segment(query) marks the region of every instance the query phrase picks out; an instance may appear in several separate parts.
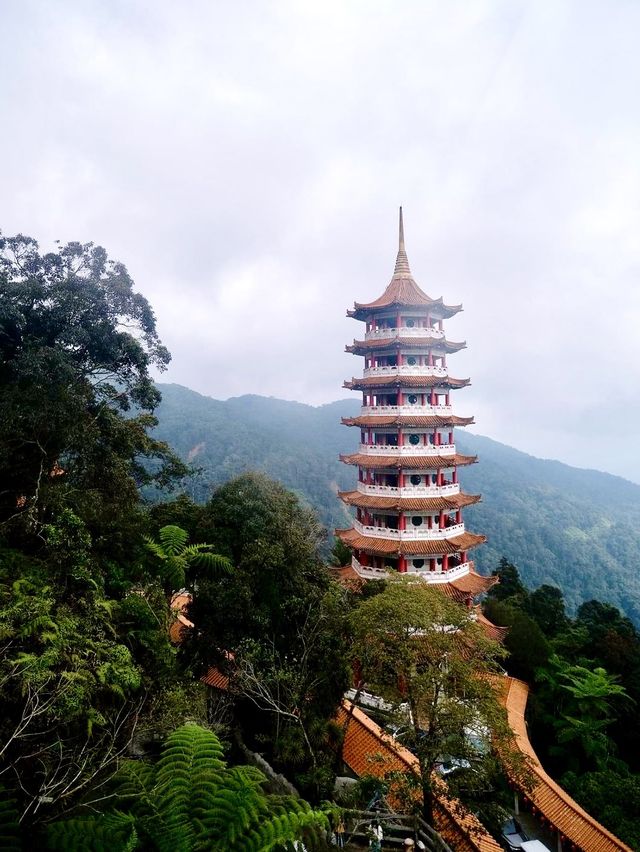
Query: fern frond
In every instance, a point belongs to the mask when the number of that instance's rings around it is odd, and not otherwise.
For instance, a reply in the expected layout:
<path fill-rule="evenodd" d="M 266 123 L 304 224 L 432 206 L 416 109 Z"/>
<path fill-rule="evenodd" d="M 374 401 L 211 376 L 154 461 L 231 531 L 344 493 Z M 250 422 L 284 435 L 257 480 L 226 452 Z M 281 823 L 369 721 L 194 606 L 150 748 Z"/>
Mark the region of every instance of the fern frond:
<path fill-rule="evenodd" d="M 233 566 L 228 558 L 214 553 L 201 551 L 198 549 L 201 545 L 191 545 L 184 550 L 184 556 L 191 564 L 205 568 L 213 574 L 230 574 L 233 570 Z"/>
<path fill-rule="evenodd" d="M 54 823 L 49 826 L 47 832 L 47 845 L 49 849 L 62 852 L 131 852 L 138 847 L 138 839 L 133 815 L 115 812 L 107 815 L 81 817 Z"/>
<path fill-rule="evenodd" d="M 167 525 L 160 529 L 159 534 L 160 541 L 165 553 L 169 555 L 176 555 L 181 554 L 184 550 L 188 540 L 188 535 L 186 531 L 179 527 L 174 525 Z"/>
<path fill-rule="evenodd" d="M 167 555 L 161 546 L 148 536 L 144 536 L 145 547 L 158 558 L 162 560 L 167 559 Z"/>

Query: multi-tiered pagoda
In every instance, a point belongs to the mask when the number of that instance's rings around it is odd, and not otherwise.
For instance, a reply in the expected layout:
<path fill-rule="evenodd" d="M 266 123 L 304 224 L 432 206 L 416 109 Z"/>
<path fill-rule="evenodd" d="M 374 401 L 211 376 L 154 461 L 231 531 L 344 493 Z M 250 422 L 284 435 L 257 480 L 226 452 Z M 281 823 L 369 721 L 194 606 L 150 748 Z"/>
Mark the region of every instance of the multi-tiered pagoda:
<path fill-rule="evenodd" d="M 468 552 L 486 540 L 484 536 L 467 531 L 463 518 L 463 508 L 479 501 L 480 497 L 463 493 L 459 480 L 459 469 L 476 461 L 476 457 L 457 453 L 453 428 L 473 424 L 473 418 L 454 415 L 451 392 L 468 385 L 470 380 L 449 376 L 447 357 L 465 347 L 465 343 L 447 340 L 443 324 L 463 309 L 461 305 L 450 306 L 425 294 L 413 279 L 405 250 L 402 212 L 400 208 L 399 247 L 393 278 L 382 295 L 370 303 L 356 303 L 348 315 L 365 323 L 364 338 L 346 347 L 347 351 L 364 357 L 363 377 L 344 382 L 346 388 L 363 392 L 362 407 L 359 417 L 342 419 L 344 424 L 360 428 L 360 445 L 357 453 L 341 456 L 341 460 L 358 468 L 357 490 L 339 494 L 344 503 L 357 509 L 352 528 L 337 531 L 338 537 L 352 549 L 352 571 L 362 579 L 383 578 L 389 569 L 419 576 L 429 583 L 452 584 L 461 595 L 476 595 L 493 582 L 476 574 Z"/>

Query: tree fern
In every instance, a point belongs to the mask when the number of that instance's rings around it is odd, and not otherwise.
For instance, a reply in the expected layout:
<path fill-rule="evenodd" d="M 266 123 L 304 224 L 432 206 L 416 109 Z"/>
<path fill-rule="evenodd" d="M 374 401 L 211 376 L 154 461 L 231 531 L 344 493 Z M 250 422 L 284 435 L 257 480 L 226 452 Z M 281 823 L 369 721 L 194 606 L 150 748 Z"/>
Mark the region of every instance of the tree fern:
<path fill-rule="evenodd" d="M 164 746 L 162 757 L 155 767 L 129 763 L 122 768 L 117 778 L 116 797 L 120 805 L 129 807 L 128 813 L 117 811 L 97 817 L 83 817 L 51 825 L 49 832 L 50 848 L 57 850 L 91 850 L 95 852 L 131 852 L 136 848 L 153 849 L 162 852 L 223 852 L 242 851 L 269 852 L 328 826 L 324 813 L 312 810 L 306 802 L 290 797 L 269 796 L 264 791 L 265 776 L 253 766 L 226 768 L 220 743 L 215 734 L 194 724 L 186 724 L 172 733 Z"/>
<path fill-rule="evenodd" d="M 188 534 L 178 526 L 169 525 L 161 528 L 159 532 L 160 543 L 155 541 L 149 537 L 144 538 L 147 550 L 155 556 L 162 564 L 161 572 L 166 590 L 171 592 L 184 587 L 187 582 L 189 570 L 195 567 L 203 570 L 210 574 L 221 574 L 230 573 L 233 569 L 232 565 L 226 557 L 211 552 L 212 546 L 204 543 L 188 544 Z"/>

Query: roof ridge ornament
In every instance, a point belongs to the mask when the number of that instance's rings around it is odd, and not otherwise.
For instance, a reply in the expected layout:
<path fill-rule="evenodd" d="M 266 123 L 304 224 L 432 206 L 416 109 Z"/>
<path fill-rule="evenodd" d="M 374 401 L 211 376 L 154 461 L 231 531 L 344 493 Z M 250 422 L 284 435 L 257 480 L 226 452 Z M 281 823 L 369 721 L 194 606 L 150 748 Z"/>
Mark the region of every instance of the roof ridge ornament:
<path fill-rule="evenodd" d="M 404 234 L 403 215 L 402 206 L 399 207 L 399 246 L 394 273 L 394 277 L 403 277 L 410 276 L 411 273 L 407 256 L 405 249 Z"/>

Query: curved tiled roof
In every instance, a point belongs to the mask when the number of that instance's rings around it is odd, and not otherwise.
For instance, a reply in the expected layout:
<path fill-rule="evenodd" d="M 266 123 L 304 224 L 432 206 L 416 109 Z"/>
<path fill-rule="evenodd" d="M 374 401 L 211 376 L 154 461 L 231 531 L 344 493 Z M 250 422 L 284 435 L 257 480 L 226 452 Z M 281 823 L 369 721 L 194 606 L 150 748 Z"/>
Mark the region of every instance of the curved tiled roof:
<path fill-rule="evenodd" d="M 436 511 L 457 509 L 478 503 L 482 498 L 478 495 L 468 495 L 461 492 L 447 497 L 415 497 L 381 496 L 365 494 L 358 491 L 339 492 L 338 497 L 348 505 L 358 506 L 363 508 L 382 509 L 401 511 L 429 510 Z"/>
<path fill-rule="evenodd" d="M 357 453 L 352 454 L 340 455 L 340 460 L 348 464 L 360 466 L 364 468 L 401 468 L 405 470 L 448 468 L 454 466 L 461 466 L 473 464 L 477 461 L 477 456 L 467 456 L 456 453 L 449 456 L 408 456 L 399 454 L 386 456 L 380 456 Z"/>
<path fill-rule="evenodd" d="M 346 345 L 345 350 L 353 354 L 364 354 L 371 350 L 402 348 L 437 349 L 450 353 L 456 352 L 466 347 L 466 341 L 457 342 L 449 341 L 443 338 L 391 337 L 389 338 L 373 339 L 364 341 L 354 340 L 351 345 Z"/>
<path fill-rule="evenodd" d="M 439 415 L 421 416 L 402 415 L 390 416 L 380 416 L 366 415 L 352 418 L 345 417 L 341 419 L 342 424 L 348 426 L 402 426 L 413 427 L 464 426 L 471 425 L 475 422 L 473 417 L 461 417 L 454 415 L 443 416 Z"/>
<path fill-rule="evenodd" d="M 470 385 L 470 378 L 460 379 L 447 376 L 430 376 L 398 375 L 396 376 L 372 376 L 360 378 L 353 377 L 350 381 L 345 380 L 343 387 L 347 389 L 356 390 L 368 388 L 392 388 L 409 387 L 418 388 L 422 387 L 427 388 L 435 387 L 458 388 Z"/>
<path fill-rule="evenodd" d="M 396 554 L 437 556 L 470 550 L 486 541 L 486 537 L 468 532 L 446 539 L 427 539 L 395 540 L 362 535 L 353 528 L 335 530 L 336 536 L 347 545 L 352 548 L 366 551 L 373 554 L 384 555 Z"/>
<path fill-rule="evenodd" d="M 515 734 L 516 744 L 520 751 L 529 758 L 531 770 L 534 776 L 534 783 L 531 789 L 523 791 L 525 796 L 556 829 L 582 852 L 632 852 L 631 848 L 622 842 L 593 818 L 579 805 L 544 770 L 529 740 L 525 718 L 525 712 L 529 689 L 527 684 L 514 678 L 507 678 L 507 688 L 502 690 L 502 697 L 507 710 L 509 726 Z"/>
<path fill-rule="evenodd" d="M 346 727 L 342 752 L 343 760 L 356 775 L 371 775 L 382 777 L 394 771 L 419 775 L 419 762 L 411 752 L 395 741 L 362 711 L 344 699 L 337 715 L 337 722 Z M 435 778 L 436 783 L 434 816 L 437 830 L 453 848 L 462 852 L 500 852 L 501 848 L 475 816 L 465 809 L 460 802 L 447 794 L 446 782 Z"/>

